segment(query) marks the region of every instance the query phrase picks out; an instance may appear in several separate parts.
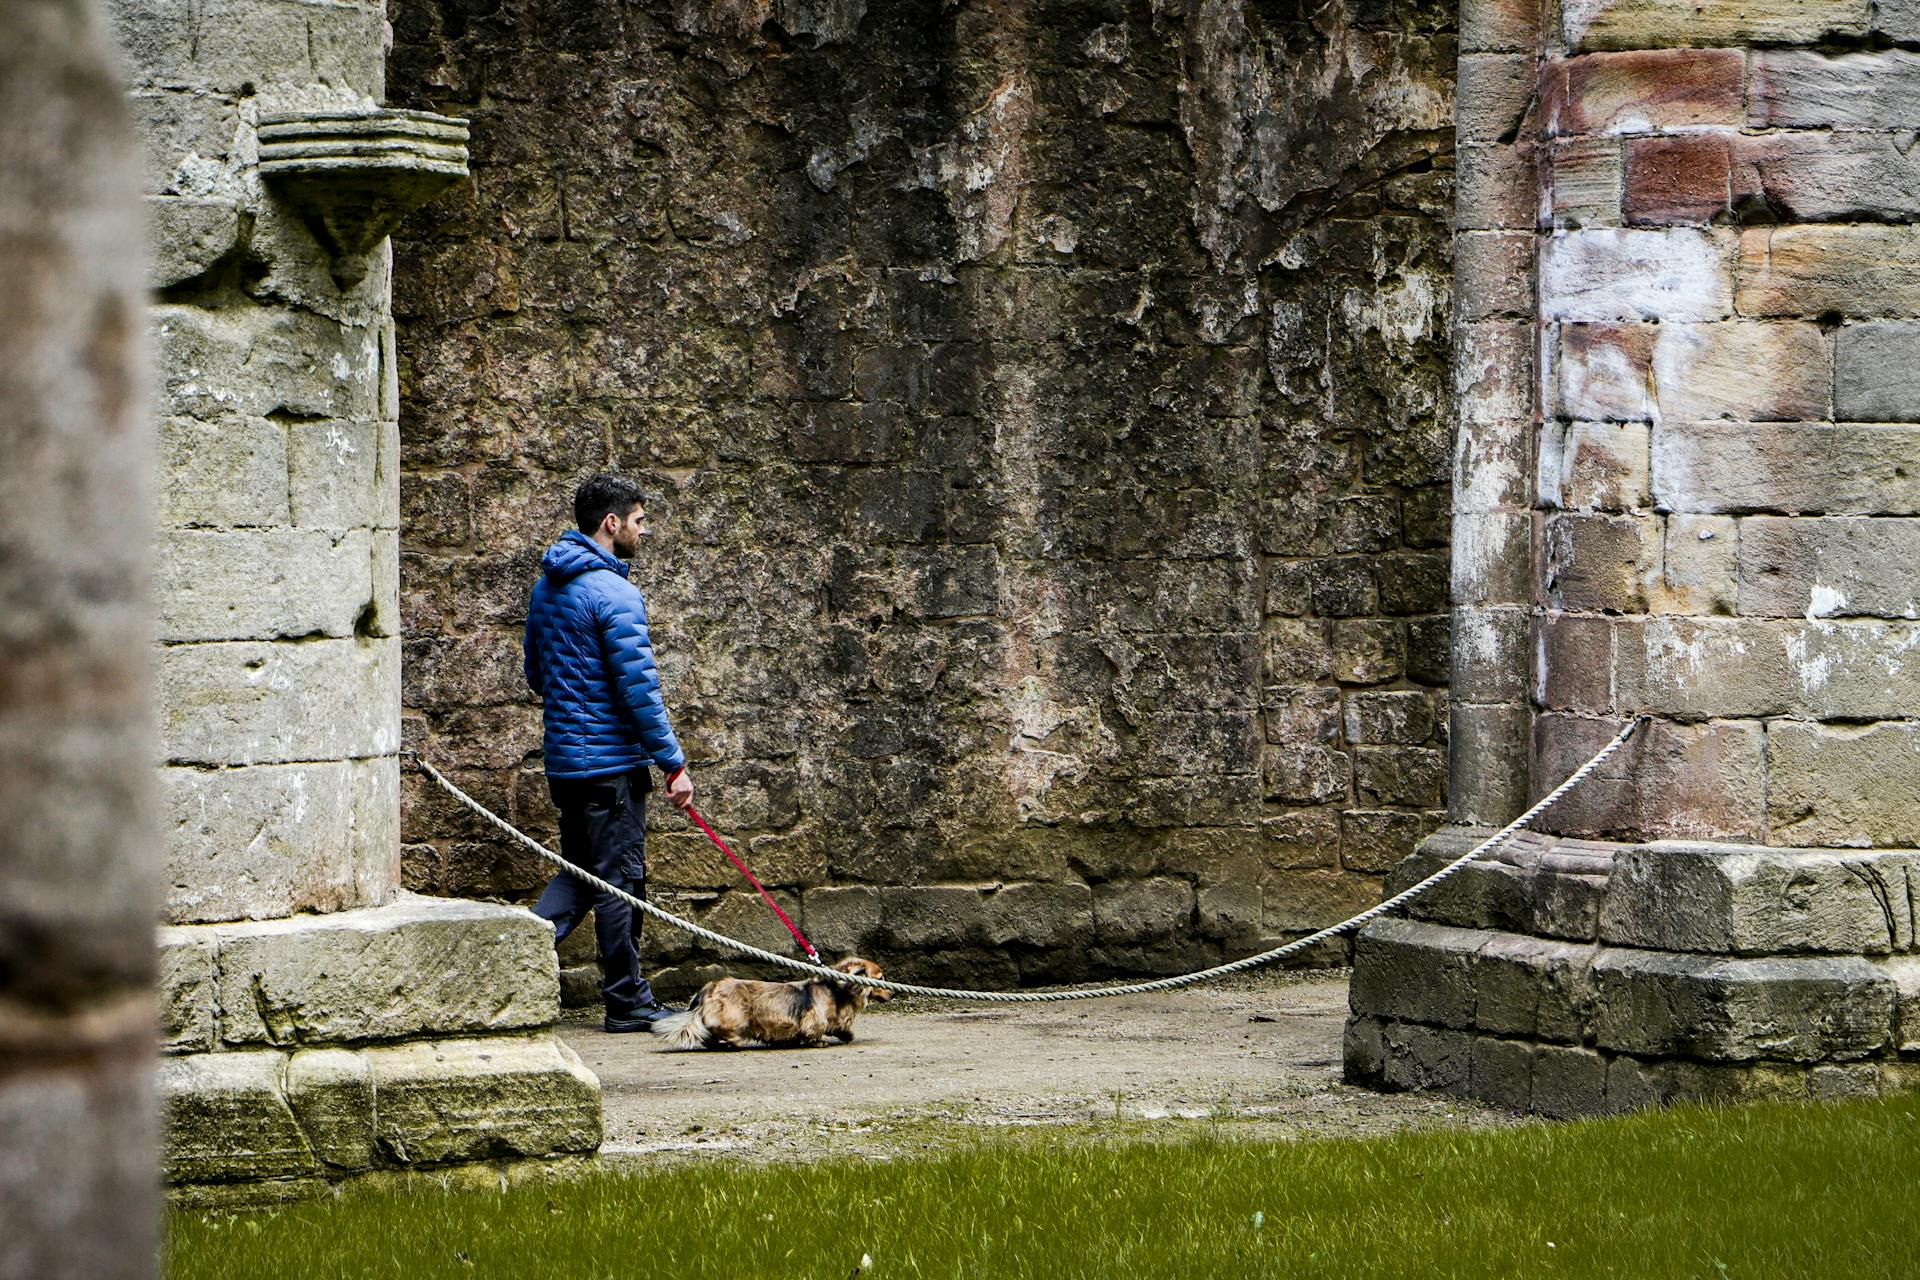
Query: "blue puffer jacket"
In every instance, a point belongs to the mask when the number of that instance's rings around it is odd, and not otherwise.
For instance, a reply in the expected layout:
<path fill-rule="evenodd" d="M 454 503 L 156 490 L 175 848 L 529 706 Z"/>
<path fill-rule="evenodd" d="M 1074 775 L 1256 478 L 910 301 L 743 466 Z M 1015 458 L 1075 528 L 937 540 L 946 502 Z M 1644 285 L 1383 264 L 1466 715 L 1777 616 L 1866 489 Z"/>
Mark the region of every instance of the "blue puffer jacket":
<path fill-rule="evenodd" d="M 583 533 L 570 531 L 544 554 L 543 575 L 533 588 L 525 632 L 525 670 L 529 687 L 543 700 L 545 765 L 548 776 L 582 778 L 622 774 L 651 763 L 670 775 L 684 765 L 685 756 L 669 724 L 648 632 L 645 604 L 639 589 L 628 580 L 626 565 Z"/>

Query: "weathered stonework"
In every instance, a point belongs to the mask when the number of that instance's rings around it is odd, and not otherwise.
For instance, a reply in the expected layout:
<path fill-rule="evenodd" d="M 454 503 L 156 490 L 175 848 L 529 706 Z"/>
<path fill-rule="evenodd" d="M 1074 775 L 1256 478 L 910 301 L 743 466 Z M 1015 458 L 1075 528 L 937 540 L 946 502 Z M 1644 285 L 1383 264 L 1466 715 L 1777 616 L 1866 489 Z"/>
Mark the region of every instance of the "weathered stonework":
<path fill-rule="evenodd" d="M 1490 188 L 1459 223 L 1456 268 L 1517 315 L 1501 331 L 1483 304 L 1463 304 L 1455 368 L 1463 393 L 1456 481 L 1453 817 L 1494 825 L 1561 780 L 1637 713 L 1651 717 L 1629 746 L 1538 824 L 1556 837 L 1523 839 L 1359 939 L 1348 1074 L 1385 1087 L 1443 1088 L 1556 1115 L 1698 1097 L 1807 1096 L 1911 1087 L 1910 1043 L 1898 1026 L 1913 944 L 1915 682 L 1910 422 L 1920 414 L 1905 355 L 1920 297 L 1913 223 L 1920 205 L 1903 132 L 1920 75 L 1907 52 L 1838 52 L 1829 41 L 1904 37 L 1892 6 L 1585 0 L 1559 6 L 1559 24 L 1510 25 L 1506 5 L 1469 3 L 1462 30 L 1500 33 L 1485 53 L 1468 43 L 1457 115 L 1460 140 L 1516 154 L 1477 168 Z M 1401 888 L 1470 846 L 1468 826 L 1436 835 L 1388 881 Z M 1515 1017 L 1505 998 L 1515 955 L 1533 968 L 1536 1018 Z M 1524 520 L 1533 536 L 1463 538 L 1461 521 Z M 1501 276 L 1538 281 L 1531 308 Z M 1481 416 L 1502 424 L 1481 444 Z"/>
<path fill-rule="evenodd" d="M 397 245 L 407 739 L 523 828 L 551 838 L 537 721 L 520 675 L 519 626 L 540 551 L 563 527 L 571 485 L 607 465 L 642 477 L 658 531 L 640 562 L 668 692 L 708 812 L 817 940 L 878 955 L 897 974 L 995 984 L 1188 967 L 1323 925 L 1378 896 L 1379 877 L 1439 821 L 1444 792 L 1448 498 L 1449 114 L 1456 41 L 1445 6 L 1336 4 L 1308 18 L 1230 2 L 737 7 L 513 3 L 483 16 L 431 0 L 394 4 L 394 100 L 469 120 L 473 177 L 402 230 Z M 547 872 L 408 778 L 405 877 L 416 890 L 521 897 Z M 653 891 L 670 904 L 785 948 L 785 937 L 701 836 L 664 817 L 652 836 Z M 703 976 L 714 957 L 662 932 L 646 948 L 669 982 Z"/>
<path fill-rule="evenodd" d="M 413 897 L 400 891 L 399 407 L 385 234 L 418 202 L 465 173 L 464 126 L 457 120 L 381 109 L 384 25 L 380 5 L 247 0 L 210 5 L 122 0 L 113 5 L 145 149 L 161 448 L 156 633 L 167 887 L 161 959 L 163 1170 L 176 1195 L 195 1203 L 246 1202 L 312 1193 L 342 1179 L 478 1161 L 573 1160 L 599 1145 L 598 1082 L 552 1035 L 558 991 L 550 928 L 520 909 Z"/>

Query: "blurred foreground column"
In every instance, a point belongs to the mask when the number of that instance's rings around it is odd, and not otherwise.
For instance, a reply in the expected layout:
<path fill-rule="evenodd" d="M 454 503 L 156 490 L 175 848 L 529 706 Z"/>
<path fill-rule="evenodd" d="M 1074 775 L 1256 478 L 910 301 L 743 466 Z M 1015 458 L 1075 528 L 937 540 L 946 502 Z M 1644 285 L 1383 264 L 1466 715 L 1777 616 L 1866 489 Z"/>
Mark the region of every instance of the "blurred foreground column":
<path fill-rule="evenodd" d="M 156 906 L 146 608 L 148 430 L 141 381 L 142 228 L 131 129 L 99 13 L 91 0 L 8 0 L 0 15 L 0 313 L 0 837 L 0 1277 L 153 1275 L 157 1190 L 150 1095 L 153 1069 L 152 916 Z"/>

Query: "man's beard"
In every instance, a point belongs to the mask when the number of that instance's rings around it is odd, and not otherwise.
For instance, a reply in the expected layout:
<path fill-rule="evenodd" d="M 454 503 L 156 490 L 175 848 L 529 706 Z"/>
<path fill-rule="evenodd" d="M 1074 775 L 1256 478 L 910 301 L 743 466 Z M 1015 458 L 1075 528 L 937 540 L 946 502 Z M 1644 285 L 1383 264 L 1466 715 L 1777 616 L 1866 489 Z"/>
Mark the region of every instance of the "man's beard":
<path fill-rule="evenodd" d="M 616 557 L 625 560 L 630 560 L 636 558 L 640 547 L 640 538 L 636 535 L 624 535 L 616 534 L 613 541 L 613 550 Z"/>

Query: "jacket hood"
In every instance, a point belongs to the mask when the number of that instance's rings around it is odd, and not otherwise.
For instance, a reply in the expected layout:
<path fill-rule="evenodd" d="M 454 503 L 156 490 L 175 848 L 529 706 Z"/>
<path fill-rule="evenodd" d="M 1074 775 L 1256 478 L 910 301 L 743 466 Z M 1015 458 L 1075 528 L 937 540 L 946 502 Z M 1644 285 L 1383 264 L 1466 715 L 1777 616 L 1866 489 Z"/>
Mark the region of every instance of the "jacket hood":
<path fill-rule="evenodd" d="M 544 576 L 557 583 L 568 581 L 590 571 L 605 570 L 613 572 L 625 579 L 627 575 L 627 566 L 587 536 L 577 531 L 570 531 L 546 550 L 541 563 Z"/>

